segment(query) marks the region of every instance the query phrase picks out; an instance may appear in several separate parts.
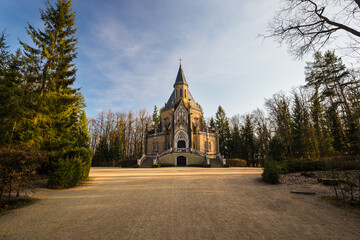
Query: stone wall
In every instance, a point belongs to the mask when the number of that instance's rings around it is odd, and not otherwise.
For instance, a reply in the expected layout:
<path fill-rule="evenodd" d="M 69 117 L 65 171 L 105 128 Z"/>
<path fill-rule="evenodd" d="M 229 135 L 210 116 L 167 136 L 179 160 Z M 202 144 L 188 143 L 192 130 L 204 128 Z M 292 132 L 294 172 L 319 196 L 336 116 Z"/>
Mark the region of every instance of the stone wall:
<path fill-rule="evenodd" d="M 200 164 L 204 164 L 206 163 L 205 158 L 197 154 L 191 153 L 173 153 L 165 155 L 158 159 L 158 163 L 161 164 L 169 164 L 176 165 L 176 160 L 178 156 L 183 156 L 187 158 L 187 165 Z"/>

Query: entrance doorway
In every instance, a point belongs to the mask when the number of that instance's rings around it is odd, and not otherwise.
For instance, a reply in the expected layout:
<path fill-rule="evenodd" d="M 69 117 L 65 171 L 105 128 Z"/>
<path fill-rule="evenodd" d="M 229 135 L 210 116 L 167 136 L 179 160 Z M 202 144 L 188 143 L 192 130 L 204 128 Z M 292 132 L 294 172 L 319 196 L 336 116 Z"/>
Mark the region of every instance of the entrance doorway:
<path fill-rule="evenodd" d="M 179 140 L 177 146 L 179 148 L 186 148 L 186 142 L 183 140 Z"/>
<path fill-rule="evenodd" d="M 180 157 L 177 157 L 177 166 L 186 166 L 186 157 L 182 156 L 178 156 Z"/>

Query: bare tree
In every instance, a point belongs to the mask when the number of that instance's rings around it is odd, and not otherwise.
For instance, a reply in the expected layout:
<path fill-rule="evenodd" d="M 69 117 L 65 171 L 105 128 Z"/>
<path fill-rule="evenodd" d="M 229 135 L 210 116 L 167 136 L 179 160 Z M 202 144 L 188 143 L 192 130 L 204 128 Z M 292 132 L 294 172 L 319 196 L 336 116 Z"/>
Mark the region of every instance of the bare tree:
<path fill-rule="evenodd" d="M 311 51 L 318 51 L 324 46 L 339 37 L 342 32 L 347 33 L 348 40 L 346 46 L 341 50 L 345 50 L 344 54 L 352 54 L 360 55 L 359 47 L 360 39 L 360 0 L 283 0 L 280 9 L 275 15 L 273 19 L 269 24 L 268 29 L 268 33 L 265 37 L 274 37 L 280 44 L 284 43 L 288 45 L 288 49 L 291 54 L 298 58 Z"/>

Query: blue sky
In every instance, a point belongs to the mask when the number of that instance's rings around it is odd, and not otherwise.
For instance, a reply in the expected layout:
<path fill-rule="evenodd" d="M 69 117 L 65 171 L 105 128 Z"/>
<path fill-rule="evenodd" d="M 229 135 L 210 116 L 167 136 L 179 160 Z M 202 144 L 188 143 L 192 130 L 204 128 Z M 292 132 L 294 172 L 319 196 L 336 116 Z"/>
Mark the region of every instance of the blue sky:
<path fill-rule="evenodd" d="M 267 24 L 273 16 L 279 5 L 279 0 L 185 0 L 181 1 L 169 0 L 121 0 L 117 1 L 105 0 L 73 0 L 74 8 L 77 12 L 78 57 L 76 61 L 78 71 L 75 87 L 81 87 L 81 91 L 85 97 L 87 106 L 86 110 L 88 117 L 93 117 L 102 110 L 123 111 L 145 109 L 152 113 L 154 105 L 161 107 L 170 96 L 179 66 L 179 58 L 183 59 L 182 65 L 191 92 L 196 101 L 201 104 L 207 117 L 214 115 L 219 105 L 223 107 L 228 116 L 247 113 L 263 106 L 264 100 L 281 90 L 288 92 L 291 88 L 304 84 L 304 72 L 305 60 L 295 61 L 286 51 L 286 46 L 280 47 L 271 39 L 263 41 L 256 36 L 260 33 L 265 33 Z M 44 0 L 1 0 L 0 5 L 0 30 L 6 29 L 9 44 L 14 49 L 19 47 L 17 37 L 28 43 L 31 42 L 25 31 L 27 22 L 37 27 L 42 28 L 39 10 L 45 8 Z"/>

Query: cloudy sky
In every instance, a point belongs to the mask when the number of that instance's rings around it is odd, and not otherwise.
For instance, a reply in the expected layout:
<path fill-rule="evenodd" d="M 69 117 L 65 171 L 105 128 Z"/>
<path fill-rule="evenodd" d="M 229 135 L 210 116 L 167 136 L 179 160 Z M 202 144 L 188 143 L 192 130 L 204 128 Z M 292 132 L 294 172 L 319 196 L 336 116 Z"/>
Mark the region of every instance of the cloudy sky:
<path fill-rule="evenodd" d="M 179 65 L 179 58 L 183 59 L 182 65 L 190 90 L 196 101 L 202 105 L 206 116 L 213 116 L 220 104 L 229 116 L 248 113 L 257 108 L 262 108 L 265 99 L 282 90 L 288 92 L 291 88 L 304 84 L 304 68 L 306 59 L 301 61 L 294 60 L 286 51 L 286 46 L 280 47 L 272 39 L 264 40 L 256 37 L 261 33 L 265 33 L 267 24 L 272 18 L 279 6 L 279 0 L 176 0 L 73 0 L 74 8 L 77 12 L 78 57 L 76 61 L 78 69 L 76 87 L 80 87 L 86 100 L 88 116 L 93 117 L 102 110 L 123 111 L 146 109 L 152 113 L 154 105 L 162 106 L 171 94 Z M 37 27 L 42 27 L 39 10 L 45 8 L 44 0 L 0 0 L 0 30 L 6 29 L 8 42 L 14 50 L 19 47 L 18 38 L 28 43 L 31 42 L 25 31 L 27 22 Z"/>

